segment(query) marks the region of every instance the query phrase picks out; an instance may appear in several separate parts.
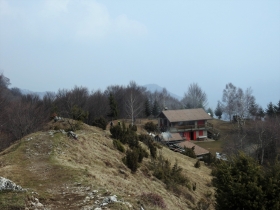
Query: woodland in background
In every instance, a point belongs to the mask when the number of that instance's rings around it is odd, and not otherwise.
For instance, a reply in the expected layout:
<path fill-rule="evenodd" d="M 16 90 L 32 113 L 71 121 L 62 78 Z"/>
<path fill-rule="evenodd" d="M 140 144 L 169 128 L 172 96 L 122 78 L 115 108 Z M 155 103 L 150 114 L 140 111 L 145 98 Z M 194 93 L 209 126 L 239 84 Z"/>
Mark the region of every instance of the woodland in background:
<path fill-rule="evenodd" d="M 23 95 L 18 88 L 9 88 L 10 80 L 2 74 L 0 74 L 0 133 L 1 139 L 0 150 L 2 150 L 10 145 L 10 144 L 28 134 L 42 129 L 45 123 L 56 116 L 78 120 L 91 125 L 97 125 L 100 121 L 103 124 L 115 119 L 130 119 L 132 125 L 136 118 L 156 117 L 164 108 L 172 109 L 193 108 L 203 108 L 213 116 L 213 112 L 209 107 L 207 110 L 207 94 L 195 83 L 191 84 L 185 94 L 183 99 L 180 101 L 170 96 L 165 88 L 160 92 L 157 91 L 152 93 L 145 88 L 132 81 L 126 86 L 114 85 L 107 87 L 105 91 L 98 90 L 94 91 L 90 91 L 85 87 L 75 87 L 71 90 L 59 89 L 57 93 L 47 92 L 42 100 L 38 95 L 32 94 Z M 232 120 L 238 122 L 236 132 L 237 137 L 233 143 L 232 148 L 241 149 L 245 148 L 245 142 L 254 141 L 263 148 L 261 154 L 263 160 L 268 155 L 268 147 L 274 148 L 275 144 L 271 143 L 276 141 L 266 139 L 276 139 L 270 135 L 279 136 L 279 132 L 275 133 L 279 127 L 279 120 L 280 100 L 276 106 L 270 102 L 266 110 L 264 110 L 257 104 L 250 88 L 245 91 L 229 83 L 223 91 L 222 102 L 219 101 L 214 113 L 220 119 L 222 115 Z M 245 119 L 254 119 L 256 122 L 254 126 L 248 128 L 242 124 Z M 259 120 L 266 116 L 266 120 Z"/>
<path fill-rule="evenodd" d="M 42 100 L 37 94 L 29 94 L 23 95 L 19 88 L 9 88 L 10 80 L 2 74 L 0 74 L 0 136 L 1 138 L 0 151 L 7 147 L 15 141 L 30 133 L 40 130 L 48 121 L 56 116 L 78 120 L 88 124 L 92 125 L 101 120 L 107 122 L 116 119 L 131 119 L 132 124 L 136 118 L 150 117 L 157 116 L 164 106 L 170 109 L 177 109 L 182 108 L 181 102 L 170 96 L 164 88 L 162 92 L 156 92 L 152 93 L 146 90 L 146 88 L 139 86 L 133 81 L 126 86 L 115 85 L 107 87 L 105 91 L 98 90 L 94 91 L 90 91 L 84 87 L 75 86 L 72 90 L 60 89 L 56 93 L 47 92 Z"/>
<path fill-rule="evenodd" d="M 213 111 L 207 107 L 207 96 L 196 83 L 191 84 L 185 94 L 184 98 L 180 101 L 170 96 L 165 88 L 162 92 L 152 93 L 132 81 L 126 87 L 116 85 L 107 87 L 105 91 L 90 91 L 84 87 L 75 87 L 71 90 L 61 89 L 57 93 L 47 92 L 42 99 L 33 94 L 23 95 L 17 87 L 9 89 L 10 81 L 2 74 L 0 74 L 0 151 L 6 148 L 15 141 L 30 133 L 40 130 L 52 119 L 59 117 L 76 120 L 105 129 L 109 121 L 117 119 L 130 119 L 131 123 L 127 130 L 124 124 L 111 126 L 111 131 L 115 146 L 120 152 L 125 152 L 123 144 L 128 144 L 129 148 L 123 161 L 134 173 L 144 157 L 148 157 L 148 153 L 140 146 L 138 139 L 146 144 L 154 161 L 154 176 L 166 183 L 168 189 L 178 193 L 181 184 L 190 189 L 190 183 L 183 175 L 176 162 L 172 168 L 168 161 L 157 155 L 157 147 L 149 135 L 136 135 L 137 127 L 133 124 L 136 118 L 154 118 L 164 109 L 203 108 L 213 116 Z M 280 165 L 279 161 L 280 135 L 280 101 L 276 105 L 270 102 L 265 110 L 257 104 L 250 88 L 245 91 L 229 83 L 223 91 L 222 102 L 218 102 L 215 114 L 220 120 L 223 114 L 230 120 L 232 127 L 225 139 L 224 150 L 228 157 L 227 161 L 216 160 L 214 156 L 208 164 L 212 164 L 213 184 L 216 188 L 215 198 L 216 209 L 280 209 L 280 203 Z M 195 167 L 199 168 L 200 162 L 196 162 Z"/>

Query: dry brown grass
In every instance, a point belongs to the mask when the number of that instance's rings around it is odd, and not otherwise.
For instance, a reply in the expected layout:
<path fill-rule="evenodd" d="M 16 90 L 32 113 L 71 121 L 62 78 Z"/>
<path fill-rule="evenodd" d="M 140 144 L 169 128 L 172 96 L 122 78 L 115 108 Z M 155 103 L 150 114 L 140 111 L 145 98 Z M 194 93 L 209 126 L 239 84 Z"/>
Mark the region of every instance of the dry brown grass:
<path fill-rule="evenodd" d="M 77 209 L 67 200 L 63 196 L 62 192 L 75 186 L 75 183 L 80 183 L 84 186 L 88 186 L 93 189 L 108 191 L 129 202 L 136 208 L 141 202 L 141 195 L 144 193 L 154 193 L 161 196 L 164 200 L 168 209 L 195 209 L 197 203 L 202 199 L 208 202 L 213 202 L 213 196 L 209 196 L 209 192 L 214 194 L 214 188 L 209 185 L 212 178 L 210 174 L 212 171 L 203 164 L 200 168 L 195 168 L 194 164 L 196 160 L 172 151 L 164 147 L 160 151 L 164 157 L 174 164 L 176 160 L 183 169 L 183 173 L 187 176 L 192 184 L 196 183 L 196 191 L 188 190 L 186 194 L 178 197 L 173 193 L 167 190 L 165 184 L 154 177 L 148 167 L 151 159 L 144 159 L 142 165 L 135 174 L 131 174 L 130 170 L 125 166 L 121 160 L 124 154 L 118 151 L 114 146 L 108 130 L 104 131 L 98 128 L 86 125 L 83 125 L 83 129 L 76 132 L 78 135 L 78 140 L 71 139 L 61 133 L 56 133 L 53 138 L 46 131 L 42 132 L 38 132 L 25 137 L 6 150 L 0 153 L 0 176 L 8 178 L 25 188 L 29 188 L 39 194 L 42 203 L 54 209 L 64 209 L 68 205 L 67 209 Z M 71 193 L 69 189 L 69 200 L 72 194 L 72 203 L 74 198 L 82 200 L 76 193 Z M 152 206 L 147 206 L 147 209 L 158 209 L 158 207 Z M 187 199 L 188 196 L 194 198 L 194 202 Z M 110 209 L 119 209 L 118 205 L 114 206 Z M 32 136 L 32 140 L 26 140 Z"/>

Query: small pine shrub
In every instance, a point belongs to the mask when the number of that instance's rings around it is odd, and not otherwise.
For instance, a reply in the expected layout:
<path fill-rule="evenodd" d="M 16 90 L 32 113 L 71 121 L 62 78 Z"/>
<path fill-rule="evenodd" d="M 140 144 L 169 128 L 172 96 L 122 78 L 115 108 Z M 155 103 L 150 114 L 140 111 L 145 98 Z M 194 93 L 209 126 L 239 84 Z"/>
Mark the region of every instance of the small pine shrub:
<path fill-rule="evenodd" d="M 201 164 L 200 165 L 200 160 L 196 160 L 198 161 L 193 165 L 197 168 L 200 168 Z"/>
<path fill-rule="evenodd" d="M 148 122 L 144 125 L 144 129 L 148 131 L 146 132 L 156 132 L 158 129 L 156 124 L 152 122 Z"/>
<path fill-rule="evenodd" d="M 138 139 L 149 147 L 150 153 L 152 158 L 156 158 L 157 154 L 157 148 L 156 144 L 151 136 L 150 136 L 146 134 L 140 134 L 138 138 L 140 138 Z"/>
<path fill-rule="evenodd" d="M 215 163 L 216 159 L 216 157 L 210 153 L 208 155 L 204 155 L 203 157 L 203 161 L 207 164 L 210 165 L 214 163 Z"/>
<path fill-rule="evenodd" d="M 94 124 L 92 125 L 103 129 L 104 130 L 106 130 L 106 125 L 107 127 L 108 122 L 104 117 L 100 117 L 100 118 L 95 119 L 92 124 Z"/>
<path fill-rule="evenodd" d="M 138 151 L 139 157 L 138 158 L 138 162 L 141 163 L 144 157 L 147 158 L 148 158 L 148 152 L 139 145 L 137 149 Z"/>
<path fill-rule="evenodd" d="M 130 148 L 137 148 L 139 147 L 139 143 L 137 134 L 135 132 L 129 131 L 131 132 L 127 132 L 124 136 L 123 139 L 124 137 L 124 142 L 127 142 Z"/>
<path fill-rule="evenodd" d="M 70 127 L 65 128 L 66 133 L 67 132 L 69 131 L 73 131 L 75 132 L 76 130 L 80 130 L 82 129 L 82 125 L 83 125 L 82 121 L 72 120 L 68 120 L 67 122 Z"/>
<path fill-rule="evenodd" d="M 72 119 L 80 121 L 83 121 L 88 118 L 89 112 L 85 111 L 80 107 L 79 107 L 76 105 L 75 104 L 71 110 Z"/>
<path fill-rule="evenodd" d="M 174 163 L 173 167 L 171 167 L 171 163 L 168 160 L 164 159 L 162 155 L 160 155 L 157 160 L 154 160 L 153 163 L 153 168 L 154 172 L 153 175 L 164 182 L 167 186 L 167 187 L 175 190 L 180 189 L 176 186 L 179 185 L 180 185 L 188 187 L 189 181 L 187 177 L 182 173 L 182 169 L 178 164 L 176 160 L 175 165 Z"/>
<path fill-rule="evenodd" d="M 113 144 L 115 148 L 116 148 L 123 153 L 125 152 L 125 149 L 122 143 L 118 140 L 113 140 Z"/>
<path fill-rule="evenodd" d="M 110 131 L 112 135 L 112 138 L 121 140 L 123 136 L 123 131 L 121 127 L 122 126 L 117 125 L 112 127 L 111 126 Z M 125 142 L 121 141 L 123 142 L 121 143 L 127 143 Z"/>
<path fill-rule="evenodd" d="M 197 190 L 196 189 L 196 183 L 193 183 L 193 191 Z"/>
<path fill-rule="evenodd" d="M 138 164 L 139 154 L 137 149 L 132 149 L 134 150 L 127 150 L 126 153 L 125 161 L 124 161 L 128 168 L 131 169 L 131 172 L 134 173 L 136 172 L 139 165 Z"/>
<path fill-rule="evenodd" d="M 139 140 L 147 145 L 149 144 L 147 143 L 151 140 L 152 140 L 150 135 L 144 134 L 140 134 L 139 136 Z"/>
<path fill-rule="evenodd" d="M 156 159 L 157 155 L 157 150 L 156 146 L 152 143 L 150 144 L 149 145 L 150 153 L 152 158 Z"/>

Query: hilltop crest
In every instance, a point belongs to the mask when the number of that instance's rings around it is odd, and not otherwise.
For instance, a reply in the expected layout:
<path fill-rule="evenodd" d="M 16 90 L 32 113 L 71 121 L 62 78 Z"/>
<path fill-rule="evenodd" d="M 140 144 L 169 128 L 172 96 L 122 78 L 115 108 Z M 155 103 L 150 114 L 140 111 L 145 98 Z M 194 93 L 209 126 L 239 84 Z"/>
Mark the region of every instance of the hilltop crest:
<path fill-rule="evenodd" d="M 160 208 L 147 198 L 146 195 L 156 195 L 162 198 L 166 205 L 166 209 L 195 209 L 198 203 L 206 200 L 208 204 L 213 199 L 214 189 L 211 185 L 211 170 L 202 164 L 200 169 L 194 167 L 196 160 L 174 152 L 164 147 L 159 152 L 173 164 L 177 160 L 179 166 L 183 167 L 183 173 L 189 178 L 190 182 L 196 185 L 196 190 L 189 189 L 189 195 L 177 195 L 167 190 L 165 184 L 153 176 L 153 172 L 149 170 L 150 158 L 144 159 L 141 166 L 135 174 L 132 174 L 122 161 L 125 154 L 118 151 L 114 146 L 108 130 L 103 130 L 82 123 L 81 130 L 75 131 L 78 137 L 77 140 L 70 137 L 62 130 L 48 130 L 57 126 L 57 122 L 50 122 L 47 127 L 46 130 L 31 134 L 18 141 L 10 147 L 0 153 L 0 175 L 11 180 L 28 191 L 15 194 L 11 192 L 7 193 L 2 193 L 3 207 L 22 207 L 30 205 L 35 202 L 35 197 L 46 209 L 94 209 L 101 206 L 104 199 L 114 195 L 119 202 L 108 204 L 108 209 L 138 209 L 142 203 L 145 209 L 158 209 Z M 16 202 L 12 201 L 16 196 Z"/>

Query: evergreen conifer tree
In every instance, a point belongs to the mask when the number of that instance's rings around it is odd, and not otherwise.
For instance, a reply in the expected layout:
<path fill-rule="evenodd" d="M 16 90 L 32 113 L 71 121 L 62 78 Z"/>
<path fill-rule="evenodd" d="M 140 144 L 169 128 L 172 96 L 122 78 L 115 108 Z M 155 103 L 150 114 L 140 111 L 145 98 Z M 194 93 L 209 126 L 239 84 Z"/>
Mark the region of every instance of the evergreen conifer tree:
<path fill-rule="evenodd" d="M 160 108 L 157 100 L 155 100 L 153 104 L 153 106 L 152 113 L 155 118 L 160 112 Z"/>
<path fill-rule="evenodd" d="M 257 115 L 257 114 L 259 107 L 256 103 L 251 103 L 249 109 L 249 111 L 250 115 L 256 117 Z"/>
<path fill-rule="evenodd" d="M 216 210 L 233 209 L 279 209 L 280 205 L 280 165 L 278 161 L 274 161 L 273 165 L 269 165 L 264 168 L 258 164 L 258 162 L 242 153 L 240 153 L 227 161 L 217 161 L 212 172 L 214 176 L 213 183 L 216 188 Z"/>
<path fill-rule="evenodd" d="M 271 102 L 267 105 L 266 114 L 270 117 L 271 117 L 275 116 L 276 112 L 276 106 L 271 103 L 273 102 Z"/>
<path fill-rule="evenodd" d="M 262 107 L 259 107 L 257 111 L 257 117 L 261 118 L 260 119 L 264 117 L 265 115 L 264 111 Z"/>
<path fill-rule="evenodd" d="M 117 118 L 119 114 L 118 107 L 117 109 L 117 104 L 113 95 L 112 94 L 111 92 L 109 96 L 109 101 L 110 111 L 108 115 L 107 116 L 114 120 L 117 119 Z"/>
<path fill-rule="evenodd" d="M 149 117 L 151 114 L 152 113 L 150 103 L 148 99 L 146 99 L 145 104 L 145 113 L 146 117 Z"/>
<path fill-rule="evenodd" d="M 280 101 L 279 99 L 278 103 L 275 108 L 276 108 L 276 113 L 279 117 L 280 113 Z"/>
<path fill-rule="evenodd" d="M 210 114 L 211 117 L 215 116 L 213 114 L 212 108 L 211 110 L 210 106 L 207 110 L 207 113 Z"/>
<path fill-rule="evenodd" d="M 219 100 L 217 106 L 215 110 L 215 115 L 219 118 L 217 119 L 221 119 L 221 117 L 223 113 L 222 107 L 220 102 Z"/>

